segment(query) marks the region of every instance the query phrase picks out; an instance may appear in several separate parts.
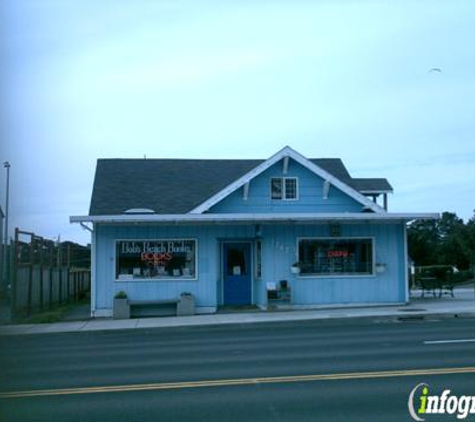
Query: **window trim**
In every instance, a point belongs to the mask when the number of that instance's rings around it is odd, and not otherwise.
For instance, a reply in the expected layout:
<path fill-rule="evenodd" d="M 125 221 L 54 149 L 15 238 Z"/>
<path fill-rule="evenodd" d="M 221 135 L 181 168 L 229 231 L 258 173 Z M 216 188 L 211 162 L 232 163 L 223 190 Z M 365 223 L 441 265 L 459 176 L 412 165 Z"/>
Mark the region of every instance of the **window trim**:
<path fill-rule="evenodd" d="M 199 245 L 198 238 L 172 238 L 174 237 L 158 238 L 153 238 L 115 239 L 114 244 L 113 266 L 114 282 L 147 282 L 145 283 L 168 281 L 179 282 L 198 281 L 199 277 Z M 133 278 L 133 274 L 129 277 L 121 279 L 118 278 L 117 269 L 117 263 L 118 259 L 117 252 L 117 246 L 118 242 L 147 242 L 166 241 L 195 241 L 195 276 L 190 278 L 172 277 L 174 276 L 159 278 Z"/>
<path fill-rule="evenodd" d="M 300 273 L 295 276 L 298 278 L 304 279 L 327 278 L 376 278 L 377 274 L 375 269 L 376 261 L 375 263 L 376 255 L 376 241 L 375 236 L 355 236 L 357 237 L 347 236 L 331 237 L 327 236 L 323 237 L 313 236 L 307 236 L 303 237 L 296 237 L 296 249 L 297 261 L 301 260 L 300 259 L 299 254 L 299 244 L 300 240 L 371 240 L 372 248 L 372 264 L 371 273 L 367 274 L 323 274 L 304 274 Z"/>
<path fill-rule="evenodd" d="M 297 177 L 291 176 L 293 177 L 286 177 L 274 176 L 270 178 L 270 197 L 271 201 L 298 201 L 299 199 L 299 178 Z M 282 182 L 282 197 L 281 199 L 275 198 L 273 198 L 272 193 L 272 187 L 273 189 L 272 183 L 273 179 L 280 179 Z M 286 184 L 286 180 L 293 180 L 291 179 L 295 180 L 295 198 L 287 198 Z"/>
<path fill-rule="evenodd" d="M 254 266 L 255 272 L 254 276 L 256 280 L 262 280 L 263 264 L 262 266 L 263 261 L 262 256 L 263 258 L 263 244 L 262 239 L 257 239 L 254 246 L 255 253 L 253 254 L 255 255 L 254 260 Z M 260 247 L 258 249 L 258 245 L 259 243 Z"/>

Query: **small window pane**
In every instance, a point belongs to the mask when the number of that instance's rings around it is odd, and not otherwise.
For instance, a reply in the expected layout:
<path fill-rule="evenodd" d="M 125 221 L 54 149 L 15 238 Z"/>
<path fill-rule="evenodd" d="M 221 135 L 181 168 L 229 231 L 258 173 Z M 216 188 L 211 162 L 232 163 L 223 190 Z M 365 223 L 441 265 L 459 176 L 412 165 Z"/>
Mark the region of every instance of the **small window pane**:
<path fill-rule="evenodd" d="M 294 178 L 286 178 L 285 181 L 285 198 L 288 199 L 296 199 L 297 197 L 297 180 Z"/>
<path fill-rule="evenodd" d="M 231 276 L 238 275 L 242 276 L 247 275 L 247 270 L 246 259 L 244 250 L 240 248 L 236 248 L 228 247 L 227 252 L 227 275 Z"/>
<path fill-rule="evenodd" d="M 274 199 L 282 199 L 283 197 L 282 192 L 283 186 L 282 182 L 282 178 L 272 178 L 271 181 L 271 198 Z"/>

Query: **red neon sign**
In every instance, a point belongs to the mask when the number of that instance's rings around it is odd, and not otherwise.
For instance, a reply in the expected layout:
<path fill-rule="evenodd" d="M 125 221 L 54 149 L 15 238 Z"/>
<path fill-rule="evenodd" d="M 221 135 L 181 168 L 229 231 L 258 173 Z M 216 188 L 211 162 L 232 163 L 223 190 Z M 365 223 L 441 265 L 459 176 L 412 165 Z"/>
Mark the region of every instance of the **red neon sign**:
<path fill-rule="evenodd" d="M 147 264 L 156 266 L 160 265 L 164 265 L 170 261 L 173 257 L 172 254 L 168 253 L 169 252 L 164 253 L 150 252 L 142 252 L 141 255 L 141 260 L 147 263 Z"/>
<path fill-rule="evenodd" d="M 331 250 L 327 252 L 327 257 L 330 258 L 338 258 L 342 257 L 345 258 L 349 256 L 349 252 L 346 250 Z"/>

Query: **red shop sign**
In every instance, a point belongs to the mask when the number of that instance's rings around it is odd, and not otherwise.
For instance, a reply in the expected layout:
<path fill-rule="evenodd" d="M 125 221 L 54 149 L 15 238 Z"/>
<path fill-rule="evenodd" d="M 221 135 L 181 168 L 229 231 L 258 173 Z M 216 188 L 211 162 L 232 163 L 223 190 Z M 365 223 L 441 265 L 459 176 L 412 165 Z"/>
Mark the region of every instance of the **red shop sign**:
<path fill-rule="evenodd" d="M 346 250 L 331 250 L 327 252 L 327 257 L 330 258 L 336 258 L 343 257 L 345 258 L 349 256 L 349 252 Z"/>
<path fill-rule="evenodd" d="M 164 264 L 171 260 L 172 258 L 172 254 L 165 252 L 166 253 L 150 252 L 145 252 L 141 253 L 141 260 L 146 262 L 148 263 L 152 263 L 155 265 Z"/>

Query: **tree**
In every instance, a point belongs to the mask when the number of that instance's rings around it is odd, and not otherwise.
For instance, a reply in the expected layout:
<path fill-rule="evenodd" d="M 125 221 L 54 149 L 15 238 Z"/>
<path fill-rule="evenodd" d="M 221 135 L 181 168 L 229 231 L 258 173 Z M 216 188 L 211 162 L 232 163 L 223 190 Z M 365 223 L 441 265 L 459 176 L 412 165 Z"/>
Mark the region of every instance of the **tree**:
<path fill-rule="evenodd" d="M 460 228 L 456 238 L 461 248 L 464 252 L 466 256 L 470 266 L 472 270 L 473 275 L 475 276 L 475 212 L 474 215 L 464 226 Z"/>
<path fill-rule="evenodd" d="M 438 264 L 453 265 L 460 269 L 465 269 L 469 267 L 470 263 L 469 257 L 462 245 L 462 243 L 459 238 L 465 230 L 463 220 L 457 217 L 456 213 L 444 212 L 441 217 L 441 219 L 437 221 L 437 227 L 439 240 L 439 244 L 437 250 L 437 260 Z"/>
<path fill-rule="evenodd" d="M 439 243 L 439 234 L 436 220 L 420 220 L 413 223 L 408 230 L 408 249 L 409 255 L 415 262 L 418 266 L 434 264 L 437 258 L 437 250 Z"/>
<path fill-rule="evenodd" d="M 409 255 L 415 262 L 417 266 L 434 265 L 453 265 L 462 270 L 472 268 L 475 272 L 475 214 L 466 224 L 454 213 L 444 212 L 439 220 L 417 221 L 408 228 L 408 245 Z"/>

